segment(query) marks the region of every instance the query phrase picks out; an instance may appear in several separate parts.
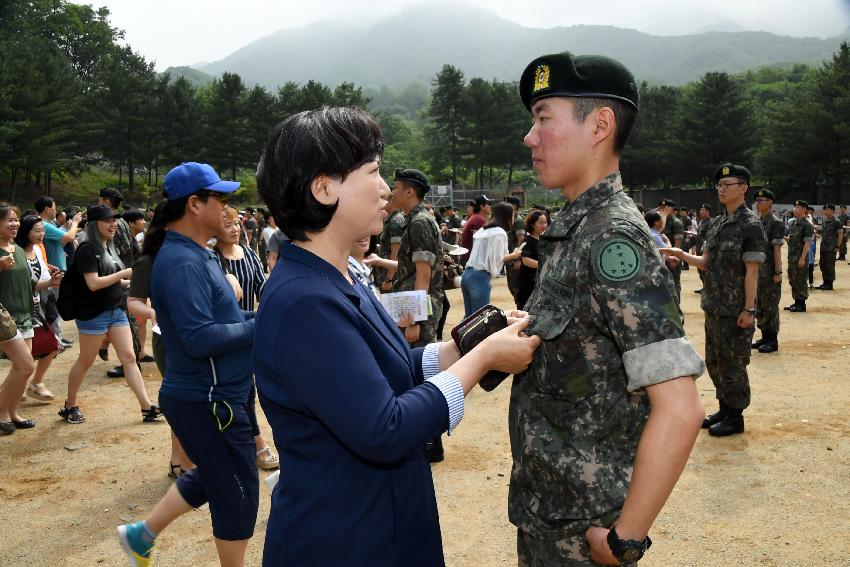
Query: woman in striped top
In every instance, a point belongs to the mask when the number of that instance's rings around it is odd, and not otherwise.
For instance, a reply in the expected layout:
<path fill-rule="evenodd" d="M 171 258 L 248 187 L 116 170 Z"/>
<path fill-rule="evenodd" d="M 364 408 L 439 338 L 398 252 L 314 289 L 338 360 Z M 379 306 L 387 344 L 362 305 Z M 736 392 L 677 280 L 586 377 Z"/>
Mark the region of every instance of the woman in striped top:
<path fill-rule="evenodd" d="M 224 212 L 224 223 L 217 236 L 217 241 L 214 250 L 226 275 L 235 277 L 242 291 L 241 299 L 237 296 L 241 309 L 248 311 L 255 311 L 266 277 L 257 254 L 250 248 L 239 244 L 241 226 L 236 209 L 228 207 Z M 257 446 L 257 466 L 267 470 L 277 469 L 279 465 L 279 458 L 266 443 L 262 437 L 256 416 L 256 387 L 252 385 L 252 390 L 248 402 L 249 410 L 248 414 Z"/>

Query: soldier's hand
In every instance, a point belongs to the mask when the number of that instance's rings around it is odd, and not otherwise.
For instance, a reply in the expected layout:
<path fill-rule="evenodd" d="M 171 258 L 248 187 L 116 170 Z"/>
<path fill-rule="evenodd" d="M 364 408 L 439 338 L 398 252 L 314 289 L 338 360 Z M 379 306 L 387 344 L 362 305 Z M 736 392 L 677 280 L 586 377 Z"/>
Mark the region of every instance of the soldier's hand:
<path fill-rule="evenodd" d="M 805 266 L 805 259 L 802 259 L 798 261 L 798 267 L 800 268 L 804 268 Z"/>
<path fill-rule="evenodd" d="M 406 340 L 410 343 L 414 343 L 419 340 L 420 336 L 420 332 L 421 328 L 419 324 L 415 324 L 405 327 L 404 331 Z"/>
<path fill-rule="evenodd" d="M 781 283 L 782 279 L 782 274 L 775 274 L 773 277 L 773 282 L 776 283 Z"/>
<path fill-rule="evenodd" d="M 620 565 L 620 563 L 613 554 L 608 546 L 607 539 L 610 529 L 593 526 L 586 531 L 586 537 L 591 554 L 591 559 L 596 563 L 604 565 Z"/>
<path fill-rule="evenodd" d="M 754 315 L 746 311 L 744 311 L 739 314 L 737 321 L 738 328 L 749 328 L 753 326 L 754 322 Z"/>

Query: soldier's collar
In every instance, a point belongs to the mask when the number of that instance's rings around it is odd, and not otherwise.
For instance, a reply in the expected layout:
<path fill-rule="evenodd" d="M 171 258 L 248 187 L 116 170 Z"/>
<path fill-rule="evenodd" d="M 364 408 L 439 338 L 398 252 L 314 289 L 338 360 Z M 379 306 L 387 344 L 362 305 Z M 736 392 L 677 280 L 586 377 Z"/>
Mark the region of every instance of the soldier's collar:
<path fill-rule="evenodd" d="M 742 215 L 747 208 L 746 202 L 744 202 L 730 215 L 724 208 L 724 214 L 727 218 L 727 222 L 733 222 L 737 221 L 738 217 Z"/>
<path fill-rule="evenodd" d="M 420 203 L 413 207 L 410 212 L 406 215 L 404 215 L 408 218 L 411 218 L 417 213 L 425 209 L 424 207 L 424 203 L 420 201 Z"/>
<path fill-rule="evenodd" d="M 623 190 L 621 177 L 618 171 L 604 178 L 586 190 L 574 201 L 564 207 L 547 230 L 539 238 L 549 240 L 563 240 L 573 228 L 590 211 L 598 208 L 615 194 Z"/>

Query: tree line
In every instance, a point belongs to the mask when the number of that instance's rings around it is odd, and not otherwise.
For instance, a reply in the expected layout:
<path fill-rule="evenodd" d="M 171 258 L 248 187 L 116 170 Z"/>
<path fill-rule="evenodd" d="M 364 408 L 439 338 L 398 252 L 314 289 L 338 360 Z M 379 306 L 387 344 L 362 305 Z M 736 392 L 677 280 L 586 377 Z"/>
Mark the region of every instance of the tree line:
<path fill-rule="evenodd" d="M 349 82 L 332 87 L 313 80 L 301 85 L 289 82 L 273 90 L 247 84 L 235 73 L 225 73 L 198 88 L 184 78 L 157 74 L 151 63 L 122 43 L 124 33 L 109 24 L 109 11 L 57 0 L 0 3 L 0 177 L 14 195 L 17 186 L 34 184 L 49 194 L 54 177 L 75 176 L 95 164 L 117 170 L 121 184 L 131 192 L 160 185 L 163 172 L 188 159 L 208 161 L 226 177 L 251 176 L 271 126 L 295 112 L 331 105 L 357 106 L 371 110 L 381 125 L 385 137 L 384 173 L 391 177 L 394 167 L 416 167 L 428 173 L 433 183 L 472 187 L 499 194 L 515 186 L 533 187 L 536 183 L 522 139 L 530 125 L 530 117 L 520 102 L 516 83 L 475 77 L 467 80 L 460 69 L 445 64 L 428 88 L 410 86 L 367 91 Z M 772 186 L 778 195 L 825 185 L 839 187 L 850 181 L 850 51 L 845 42 L 829 61 L 818 67 L 767 68 L 734 75 L 718 70 L 684 86 L 640 84 L 641 110 L 621 164 L 625 183 L 631 187 L 707 186 L 717 163 L 732 161 L 750 165 L 756 179 Z"/>

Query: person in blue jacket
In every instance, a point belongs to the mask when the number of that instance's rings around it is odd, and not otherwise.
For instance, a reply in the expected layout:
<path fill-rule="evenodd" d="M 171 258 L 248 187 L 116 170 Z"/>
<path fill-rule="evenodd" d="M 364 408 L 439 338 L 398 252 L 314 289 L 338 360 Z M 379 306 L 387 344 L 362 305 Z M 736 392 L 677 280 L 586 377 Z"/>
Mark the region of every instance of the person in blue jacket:
<path fill-rule="evenodd" d="M 189 458 L 197 466 L 179 477 L 143 522 L 119 526 L 119 539 L 132 565 L 150 565 L 154 540 L 171 522 L 185 513 L 208 502 L 217 550 L 222 566 L 243 566 L 246 547 L 254 529 L 258 507 L 259 485 L 253 436 L 247 406 L 252 384 L 251 351 L 254 333 L 254 316 L 241 310 L 213 252 L 206 247 L 207 240 L 222 227 L 225 202 L 240 183 L 222 181 L 210 165 L 188 162 L 171 170 L 165 177 L 166 204 L 164 211 L 167 234 L 154 262 L 151 279 L 151 297 L 168 355 L 159 400 L 162 411 Z"/>
<path fill-rule="evenodd" d="M 353 241 L 381 232 L 390 191 L 379 172 L 383 146 L 379 126 L 366 112 L 351 108 L 325 108 L 293 115 L 273 129 L 257 173 L 258 189 L 282 230 L 292 239 L 281 250 L 277 265 L 267 283 L 257 316 L 254 362 L 259 396 L 280 453 L 280 480 L 274 489 L 262 563 L 267 566 L 329 567 L 444 566 L 436 500 L 424 443 L 457 426 L 462 416 L 464 396 L 490 368 L 517 373 L 529 364 L 540 339 L 521 334 L 527 323 L 521 312 L 510 326 L 492 335 L 461 359 L 452 342 L 437 343 L 411 350 L 393 320 L 371 292 L 348 271 L 348 258 Z"/>

